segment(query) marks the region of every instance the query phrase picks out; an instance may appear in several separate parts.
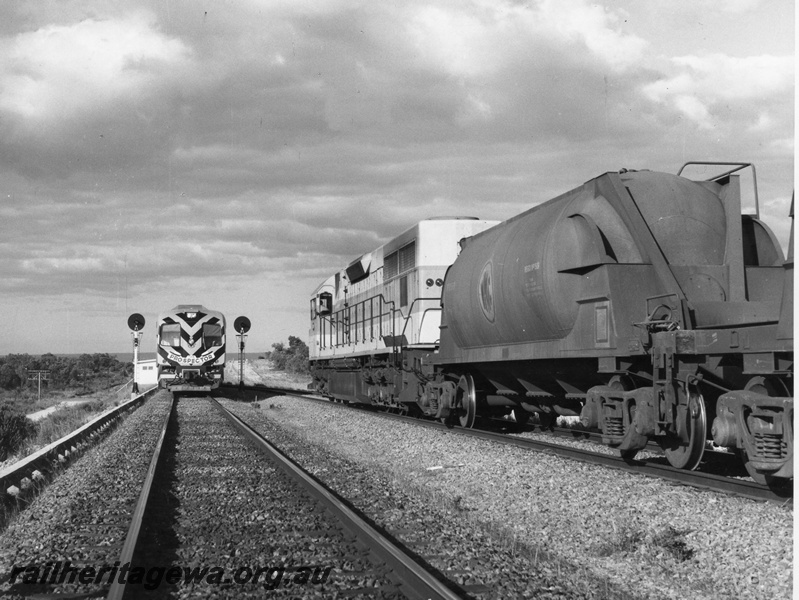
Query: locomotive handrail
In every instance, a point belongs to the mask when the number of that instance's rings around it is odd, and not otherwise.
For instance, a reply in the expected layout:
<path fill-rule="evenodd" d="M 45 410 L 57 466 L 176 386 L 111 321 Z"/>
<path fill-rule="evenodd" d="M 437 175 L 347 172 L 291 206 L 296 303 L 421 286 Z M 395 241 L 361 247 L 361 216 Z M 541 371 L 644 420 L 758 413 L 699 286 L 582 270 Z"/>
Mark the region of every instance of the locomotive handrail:
<path fill-rule="evenodd" d="M 358 324 L 362 325 L 363 340 L 365 340 L 366 324 L 366 315 L 359 320 L 357 306 L 365 307 L 366 303 L 370 304 L 369 329 L 371 339 L 375 339 L 375 328 L 379 338 L 384 337 L 383 321 L 384 317 L 390 318 L 391 322 L 390 327 L 391 336 L 394 337 L 395 330 L 394 323 L 394 315 L 396 311 L 393 307 L 395 301 L 387 301 L 381 293 L 362 300 L 351 306 L 346 306 L 326 316 L 320 314 L 320 322 L 323 326 L 320 332 L 321 348 L 346 346 L 350 339 L 340 340 L 340 332 L 349 338 L 350 328 L 354 326 L 357 341 Z M 345 323 L 345 331 L 342 332 L 336 323 L 336 321 Z M 377 316 L 374 310 L 374 301 L 379 299 L 378 310 Z M 324 331 L 324 322 L 331 324 L 329 332 Z M 350 320 L 350 316 L 355 308 L 355 320 L 353 324 Z M 333 340 L 333 327 L 336 327 L 335 342 Z M 384 311 L 384 305 L 389 307 L 388 313 Z M 330 340 L 328 346 L 327 342 L 328 332 Z M 363 315 L 365 310 L 360 310 Z M 378 320 L 375 326 L 375 319 Z"/>
<path fill-rule="evenodd" d="M 421 302 L 428 301 L 437 301 L 441 304 L 441 297 L 434 297 L 432 298 L 415 298 L 409 307 L 407 316 L 403 315 L 401 308 L 399 311 L 401 316 L 405 319 L 405 323 L 400 336 L 404 336 L 411 317 L 411 313 L 413 312 L 413 308 L 417 301 Z M 425 309 L 422 314 L 422 318 L 429 311 L 433 310 L 437 310 L 441 311 L 444 310 L 441 307 L 437 308 Z"/>
<path fill-rule="evenodd" d="M 757 184 L 756 169 L 754 163 L 744 162 L 712 161 L 688 161 L 678 170 L 677 175 L 680 176 L 685 168 L 690 165 L 736 166 L 734 168 L 712 177 L 705 181 L 716 181 L 743 169 L 747 167 L 751 167 L 752 171 L 755 205 L 755 218 L 760 220 L 759 200 Z"/>
<path fill-rule="evenodd" d="M 396 319 L 397 313 L 404 321 L 403 327 L 400 336 L 405 336 L 412 313 L 417 302 L 441 302 L 441 297 L 415 298 L 408 308 L 407 315 L 400 309 L 393 308 L 394 301 L 387 301 L 382 293 L 380 293 L 360 301 L 350 306 L 346 306 L 328 315 L 320 315 L 320 323 L 330 322 L 330 328 L 329 332 L 330 342 L 329 347 L 338 347 L 347 345 L 351 340 L 339 341 L 340 330 L 335 322 L 344 322 L 345 330 L 341 333 L 348 338 L 353 329 L 358 342 L 358 329 L 360 324 L 362 331 L 362 340 L 365 340 L 366 324 L 367 318 L 361 309 L 362 318 L 358 319 L 358 308 L 370 303 L 369 328 L 371 339 L 374 339 L 374 318 L 378 319 L 377 328 L 379 337 L 383 337 L 383 317 L 389 317 L 391 322 L 392 347 L 396 348 L 398 344 L 395 343 Z M 328 348 L 327 339 L 328 335 L 323 326 L 320 335 L 322 348 Z M 380 309 L 377 317 L 371 308 L 375 300 L 379 300 Z M 336 340 L 333 344 L 332 327 L 336 327 Z M 387 313 L 382 310 L 384 305 L 390 307 Z M 355 314 L 355 320 L 350 320 L 353 310 Z"/>

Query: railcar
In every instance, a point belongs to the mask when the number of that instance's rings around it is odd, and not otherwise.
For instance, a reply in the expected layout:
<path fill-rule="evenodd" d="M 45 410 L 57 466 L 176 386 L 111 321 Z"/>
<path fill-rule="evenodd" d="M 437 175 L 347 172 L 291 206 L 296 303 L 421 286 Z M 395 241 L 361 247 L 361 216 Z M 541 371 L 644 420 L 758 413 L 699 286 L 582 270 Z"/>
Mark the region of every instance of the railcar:
<path fill-rule="evenodd" d="M 631 458 L 651 440 L 657 440 L 674 466 L 691 470 L 700 464 L 708 441 L 737 451 L 755 481 L 792 478 L 793 410 L 793 245 L 786 258 L 772 231 L 760 218 L 753 164 L 688 163 L 719 174 L 696 181 L 683 176 L 647 171 L 608 172 L 502 223 L 476 232 L 459 243 L 441 289 L 440 335 L 436 343 L 417 347 L 401 337 L 381 337 L 387 351 L 381 365 L 359 358 L 351 337 L 336 338 L 336 358 L 312 369 L 318 388 L 334 398 L 393 405 L 471 427 L 478 415 L 513 414 L 519 422 L 534 414 L 546 425 L 560 415 L 579 416 L 584 426 L 601 431 L 604 442 Z M 338 301 L 327 315 L 315 314 L 315 328 L 334 320 L 340 329 L 351 307 Z M 741 177 L 749 170 L 756 213 L 743 214 Z M 402 312 L 392 330 L 405 329 L 408 316 Z M 328 385 L 348 377 L 346 387 Z M 319 304 L 324 286 L 311 299 Z"/>
<path fill-rule="evenodd" d="M 158 380 L 159 387 L 167 389 L 173 393 L 207 392 L 217 388 L 224 380 L 226 340 L 225 317 L 221 312 L 210 310 L 200 305 L 189 304 L 177 306 L 170 310 L 159 315 L 156 331 Z"/>

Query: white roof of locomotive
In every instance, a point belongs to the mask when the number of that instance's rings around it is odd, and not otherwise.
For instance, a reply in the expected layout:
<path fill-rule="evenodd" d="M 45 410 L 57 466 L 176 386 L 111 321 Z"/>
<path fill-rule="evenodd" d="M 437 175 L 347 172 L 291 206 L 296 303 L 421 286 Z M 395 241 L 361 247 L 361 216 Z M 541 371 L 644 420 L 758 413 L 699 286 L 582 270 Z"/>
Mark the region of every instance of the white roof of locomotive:
<path fill-rule="evenodd" d="M 382 268 L 385 256 L 389 255 L 413 241 L 417 244 L 417 257 L 416 266 L 428 266 L 447 265 L 453 263 L 460 250 L 458 242 L 463 238 L 472 236 L 501 222 L 493 220 L 483 220 L 472 217 L 438 217 L 424 220 L 419 222 L 377 249 L 364 254 L 350 262 L 349 266 L 361 261 L 373 271 Z M 335 279 L 335 272 L 314 290 L 312 298 L 325 288 L 333 288 Z"/>

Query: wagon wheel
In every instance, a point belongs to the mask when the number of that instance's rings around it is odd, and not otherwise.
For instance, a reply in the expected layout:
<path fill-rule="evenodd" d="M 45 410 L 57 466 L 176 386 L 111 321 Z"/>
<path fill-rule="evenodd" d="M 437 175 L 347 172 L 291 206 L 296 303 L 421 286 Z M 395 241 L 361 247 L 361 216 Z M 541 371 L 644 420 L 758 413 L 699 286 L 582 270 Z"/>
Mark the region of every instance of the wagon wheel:
<path fill-rule="evenodd" d="M 693 388 L 688 389 L 688 402 L 687 407 L 678 408 L 678 428 L 679 438 L 673 446 L 665 448 L 665 454 L 670 464 L 676 468 L 692 470 L 698 466 L 703 456 L 705 447 L 707 431 L 707 418 L 705 404 L 701 395 Z"/>
<path fill-rule="evenodd" d="M 456 409 L 453 415 L 457 418 L 460 425 L 465 428 L 472 428 L 475 421 L 477 409 L 477 394 L 472 376 L 468 374 L 460 376 L 456 390 L 455 403 Z"/>

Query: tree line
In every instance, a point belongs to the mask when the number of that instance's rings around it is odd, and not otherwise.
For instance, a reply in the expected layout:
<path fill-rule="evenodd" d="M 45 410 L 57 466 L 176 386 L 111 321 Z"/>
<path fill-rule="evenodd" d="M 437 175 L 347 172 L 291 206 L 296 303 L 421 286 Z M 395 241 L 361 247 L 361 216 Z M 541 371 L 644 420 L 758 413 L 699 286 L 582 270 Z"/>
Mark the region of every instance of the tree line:
<path fill-rule="evenodd" d="M 132 376 L 133 368 L 131 363 L 120 362 L 115 356 L 106 353 L 92 354 L 82 354 L 78 357 L 70 356 L 58 356 L 50 353 L 39 356 L 24 354 L 11 354 L 0 357 L 0 389 L 11 391 L 24 387 L 27 381 L 27 371 L 32 370 L 49 370 L 47 385 L 52 390 L 60 390 L 72 388 L 88 388 L 97 389 L 119 383 L 120 385 Z"/>

